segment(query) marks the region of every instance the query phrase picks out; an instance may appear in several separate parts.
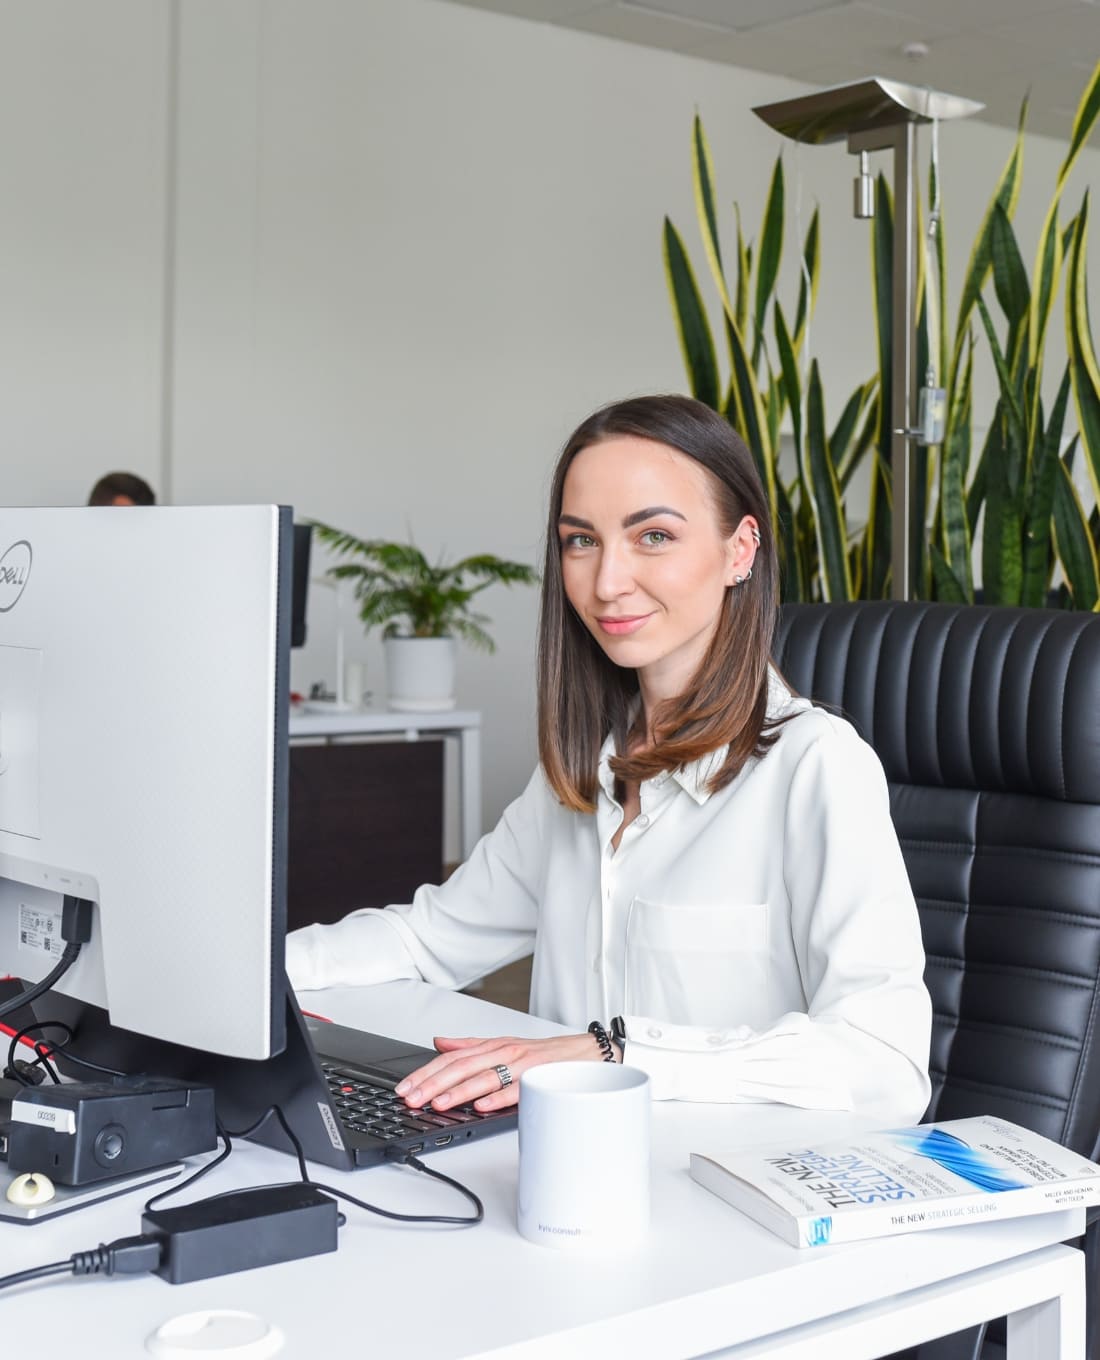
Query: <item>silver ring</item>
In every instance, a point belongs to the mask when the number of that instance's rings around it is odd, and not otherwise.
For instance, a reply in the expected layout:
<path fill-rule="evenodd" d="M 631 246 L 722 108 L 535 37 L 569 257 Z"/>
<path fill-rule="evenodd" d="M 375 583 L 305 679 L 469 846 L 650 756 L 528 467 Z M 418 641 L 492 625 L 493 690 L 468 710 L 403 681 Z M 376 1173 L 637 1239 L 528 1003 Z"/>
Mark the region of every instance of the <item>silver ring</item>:
<path fill-rule="evenodd" d="M 495 1065 L 493 1069 L 497 1075 L 500 1082 L 501 1090 L 512 1084 L 513 1078 L 508 1066 L 504 1064 Z"/>

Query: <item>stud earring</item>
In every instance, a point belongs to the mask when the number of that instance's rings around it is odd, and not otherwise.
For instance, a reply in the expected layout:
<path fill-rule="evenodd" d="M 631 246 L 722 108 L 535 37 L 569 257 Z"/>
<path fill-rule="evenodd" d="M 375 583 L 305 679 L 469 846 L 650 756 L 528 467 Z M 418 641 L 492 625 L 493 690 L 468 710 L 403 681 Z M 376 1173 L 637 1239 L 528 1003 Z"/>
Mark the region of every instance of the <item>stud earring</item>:
<path fill-rule="evenodd" d="M 743 585 L 746 578 L 740 575 L 735 575 L 735 586 L 739 587 Z"/>

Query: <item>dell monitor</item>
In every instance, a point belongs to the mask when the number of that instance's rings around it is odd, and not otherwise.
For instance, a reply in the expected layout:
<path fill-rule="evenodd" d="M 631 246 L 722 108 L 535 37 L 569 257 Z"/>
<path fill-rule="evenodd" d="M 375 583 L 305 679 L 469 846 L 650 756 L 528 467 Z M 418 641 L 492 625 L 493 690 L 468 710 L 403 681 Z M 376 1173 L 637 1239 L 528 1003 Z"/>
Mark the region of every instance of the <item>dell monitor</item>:
<path fill-rule="evenodd" d="M 91 937 L 38 1016 L 99 1014 L 104 1032 L 126 1037 L 132 1063 L 156 1072 L 164 1054 L 192 1054 L 190 1066 L 201 1077 L 208 1054 L 262 1062 L 284 1049 L 287 1017 L 284 963 L 287 799 L 287 715 L 293 518 L 289 509 L 272 506 L 134 508 L 122 516 L 107 508 L 0 509 L 0 972 L 35 983 L 57 965 L 62 904 L 67 895 L 94 903 Z"/>

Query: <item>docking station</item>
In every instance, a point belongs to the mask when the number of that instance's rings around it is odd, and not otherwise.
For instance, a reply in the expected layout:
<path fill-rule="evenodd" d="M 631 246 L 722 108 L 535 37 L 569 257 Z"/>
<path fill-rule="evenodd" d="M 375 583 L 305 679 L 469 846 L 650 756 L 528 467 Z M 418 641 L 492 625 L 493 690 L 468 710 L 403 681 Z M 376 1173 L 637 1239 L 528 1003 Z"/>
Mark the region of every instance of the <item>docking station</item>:
<path fill-rule="evenodd" d="M 79 1186 L 153 1168 L 217 1147 L 213 1089 L 170 1079 L 137 1077 L 96 1083 L 66 1083 L 24 1088 L 12 1099 L 7 1154 L 9 1171 L 43 1173 L 58 1185 Z"/>

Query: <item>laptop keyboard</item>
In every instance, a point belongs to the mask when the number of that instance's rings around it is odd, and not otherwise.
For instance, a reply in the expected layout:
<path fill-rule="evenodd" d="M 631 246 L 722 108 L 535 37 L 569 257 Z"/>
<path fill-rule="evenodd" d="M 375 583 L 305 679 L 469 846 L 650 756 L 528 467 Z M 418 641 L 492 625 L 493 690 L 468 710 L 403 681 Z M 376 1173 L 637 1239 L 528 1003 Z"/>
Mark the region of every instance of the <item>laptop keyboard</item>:
<path fill-rule="evenodd" d="M 323 1061 L 321 1065 L 339 1119 L 350 1130 L 386 1141 L 433 1134 L 432 1141 L 438 1147 L 451 1140 L 446 1135 L 467 1123 L 482 1121 L 493 1116 L 478 1111 L 471 1105 L 459 1106 L 440 1114 L 429 1107 L 414 1111 L 390 1088 L 371 1083 L 360 1075 Z"/>

